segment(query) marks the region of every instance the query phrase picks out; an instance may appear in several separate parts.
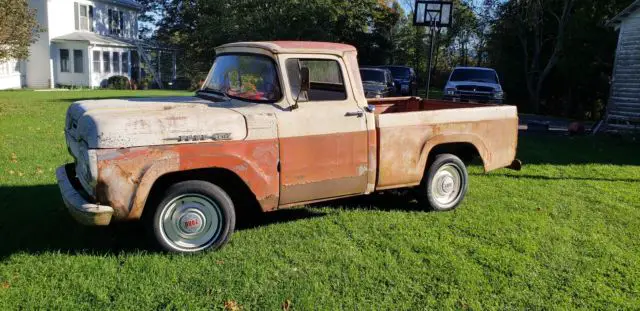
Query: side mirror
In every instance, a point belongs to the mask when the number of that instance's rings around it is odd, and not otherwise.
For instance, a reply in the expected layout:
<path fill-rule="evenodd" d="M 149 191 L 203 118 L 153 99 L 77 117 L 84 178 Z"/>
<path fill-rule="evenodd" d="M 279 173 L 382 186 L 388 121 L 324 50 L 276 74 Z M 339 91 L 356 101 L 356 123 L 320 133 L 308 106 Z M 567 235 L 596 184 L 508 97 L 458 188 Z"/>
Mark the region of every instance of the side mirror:
<path fill-rule="evenodd" d="M 300 89 L 295 100 L 295 102 L 292 107 L 291 105 L 291 110 L 297 109 L 299 106 L 298 107 L 298 102 L 302 93 L 304 93 L 303 97 L 304 99 L 308 99 L 308 92 L 310 89 L 310 72 L 308 67 L 301 67 L 300 70 Z"/>
<path fill-rule="evenodd" d="M 310 90 L 310 72 L 308 67 L 301 67 L 300 70 L 301 85 L 300 86 L 300 92 L 306 92 Z"/>

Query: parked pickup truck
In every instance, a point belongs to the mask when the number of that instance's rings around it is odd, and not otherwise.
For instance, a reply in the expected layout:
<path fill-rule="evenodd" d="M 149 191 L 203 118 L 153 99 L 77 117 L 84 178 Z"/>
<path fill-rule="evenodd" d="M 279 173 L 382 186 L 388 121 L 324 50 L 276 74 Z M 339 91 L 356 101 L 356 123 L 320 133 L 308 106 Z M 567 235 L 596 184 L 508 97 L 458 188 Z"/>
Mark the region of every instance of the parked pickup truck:
<path fill-rule="evenodd" d="M 456 67 L 452 72 L 445 87 L 443 99 L 458 102 L 474 102 L 485 103 L 502 104 L 505 96 L 498 75 L 494 69 L 478 67 Z"/>
<path fill-rule="evenodd" d="M 367 100 L 363 91 L 355 48 L 350 45 L 314 42 L 243 42 L 223 45 L 216 49 L 217 56 L 203 86 L 194 97 L 112 99 L 79 101 L 69 106 L 65 130 L 68 149 L 76 161 L 59 168 L 56 174 L 62 197 L 72 215 L 81 223 L 92 225 L 109 225 L 112 221 L 141 220 L 148 224 L 155 241 L 166 250 L 176 252 L 196 252 L 223 246 L 234 230 L 236 219 L 257 209 L 264 212 L 338 198 L 368 194 L 387 189 L 412 188 L 425 208 L 440 211 L 453 210 L 463 199 L 469 182 L 465 162 L 479 156 L 486 172 L 505 167 L 520 168 L 515 158 L 518 126 L 516 107 L 507 106 L 454 104 L 411 97 Z"/>

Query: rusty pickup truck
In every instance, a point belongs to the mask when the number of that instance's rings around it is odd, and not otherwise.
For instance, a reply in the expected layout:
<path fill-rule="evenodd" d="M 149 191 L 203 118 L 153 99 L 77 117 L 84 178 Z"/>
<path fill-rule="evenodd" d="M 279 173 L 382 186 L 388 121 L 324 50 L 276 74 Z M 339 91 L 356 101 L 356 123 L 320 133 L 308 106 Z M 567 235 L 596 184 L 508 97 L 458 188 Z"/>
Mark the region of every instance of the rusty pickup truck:
<path fill-rule="evenodd" d="M 356 50 L 353 46 L 335 43 L 274 41 L 232 43 L 217 47 L 213 65 L 201 89 L 192 97 L 146 98 L 87 100 L 73 103 L 67 111 L 65 133 L 68 149 L 76 162 L 59 167 L 56 173 L 63 200 L 76 220 L 84 224 L 104 226 L 114 221 L 144 220 L 154 240 L 163 250 L 188 253 L 219 248 L 227 242 L 234 230 L 236 219 L 256 210 L 264 212 L 338 198 L 368 194 L 387 189 L 411 188 L 424 207 L 438 211 L 452 210 L 458 206 L 467 192 L 468 176 L 465 163 L 479 157 L 486 172 L 505 167 L 517 168 L 516 151 L 518 128 L 517 109 L 511 106 L 469 105 L 409 97 L 367 100 L 363 91 Z"/>

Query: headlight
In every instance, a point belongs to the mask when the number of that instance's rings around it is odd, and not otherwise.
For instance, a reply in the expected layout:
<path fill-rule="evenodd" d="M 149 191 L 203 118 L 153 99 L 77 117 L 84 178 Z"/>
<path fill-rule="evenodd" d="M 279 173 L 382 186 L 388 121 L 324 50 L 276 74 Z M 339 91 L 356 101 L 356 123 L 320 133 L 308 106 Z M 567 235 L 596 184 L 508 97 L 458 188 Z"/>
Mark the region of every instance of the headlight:
<path fill-rule="evenodd" d="M 457 91 L 457 89 L 455 88 L 447 88 L 445 91 L 445 95 L 451 96 L 455 96 Z"/>
<path fill-rule="evenodd" d="M 87 151 L 88 157 L 88 163 L 90 176 L 89 177 L 90 183 L 91 181 L 92 186 L 95 186 L 97 182 L 98 171 L 97 162 L 97 155 L 96 150 L 89 150 Z"/>
<path fill-rule="evenodd" d="M 495 93 L 494 91 L 494 98 L 497 99 L 503 99 L 504 95 L 504 92 L 500 91 L 496 91 Z"/>
<path fill-rule="evenodd" d="M 97 183 L 98 172 L 97 161 L 97 157 L 96 150 L 87 150 L 85 146 L 82 146 L 80 152 L 76 161 L 76 176 L 82 185 L 85 191 L 89 194 L 94 196 L 94 190 Z"/>

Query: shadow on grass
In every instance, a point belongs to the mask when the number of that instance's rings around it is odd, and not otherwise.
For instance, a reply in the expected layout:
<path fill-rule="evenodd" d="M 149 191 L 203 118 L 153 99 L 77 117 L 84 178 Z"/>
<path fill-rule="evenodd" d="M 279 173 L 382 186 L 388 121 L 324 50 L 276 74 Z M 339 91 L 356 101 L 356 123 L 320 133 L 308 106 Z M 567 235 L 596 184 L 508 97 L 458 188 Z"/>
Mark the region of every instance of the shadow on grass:
<path fill-rule="evenodd" d="M 519 137 L 517 157 L 522 160 L 524 165 L 533 164 L 567 165 L 598 164 L 627 165 L 640 166 L 640 157 L 636 156 L 640 153 L 640 142 L 633 137 L 629 137 L 609 136 L 605 135 L 599 136 L 579 136 L 575 137 L 551 135 L 527 135 Z"/>
<path fill-rule="evenodd" d="M 636 179 L 632 178 L 601 178 L 579 177 L 574 177 L 570 176 L 562 177 L 554 177 L 538 175 L 522 175 L 510 174 L 491 174 L 491 176 L 496 176 L 512 178 L 519 179 L 542 180 L 553 181 L 561 180 L 584 181 L 616 182 L 640 183 L 640 178 Z M 468 175 L 475 176 L 485 176 L 485 174 L 477 174 L 473 173 Z"/>
<path fill-rule="evenodd" d="M 353 197 L 331 201 L 317 203 L 309 205 L 311 207 L 326 207 L 338 209 L 361 209 L 383 211 L 397 211 L 408 212 L 417 211 L 421 212 L 426 210 L 416 201 L 414 196 L 410 194 L 408 190 L 391 190 L 379 193 L 375 193 L 371 195 Z"/>
<path fill-rule="evenodd" d="M 48 252 L 56 252 L 76 254 L 115 255 L 124 252 L 128 253 L 137 252 L 157 252 L 154 246 L 149 240 L 149 236 L 141 222 L 114 223 L 106 227 L 94 227 L 80 225 L 71 217 L 62 202 L 57 184 L 36 186 L 0 187 L 0 261 L 13 254 L 22 253 L 36 254 Z M 245 230 L 259 227 L 305 219 L 324 216 L 324 213 L 303 209 L 290 209 L 266 213 L 250 217 L 238 216 L 236 230 Z"/>

